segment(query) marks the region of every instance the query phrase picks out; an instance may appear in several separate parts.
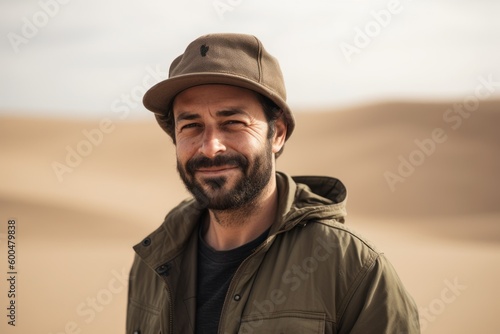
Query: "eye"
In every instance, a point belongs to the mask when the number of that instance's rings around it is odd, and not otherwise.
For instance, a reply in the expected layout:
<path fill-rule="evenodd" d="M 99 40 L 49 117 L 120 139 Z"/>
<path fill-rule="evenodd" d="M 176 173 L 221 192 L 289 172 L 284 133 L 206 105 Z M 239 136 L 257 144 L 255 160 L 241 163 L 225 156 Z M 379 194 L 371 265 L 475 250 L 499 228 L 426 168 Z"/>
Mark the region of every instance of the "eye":
<path fill-rule="evenodd" d="M 236 120 L 227 120 L 229 121 L 225 121 L 222 125 L 224 126 L 228 126 L 232 127 L 237 126 L 244 126 L 245 124 L 244 122 Z"/>
<path fill-rule="evenodd" d="M 188 123 L 186 124 L 181 126 L 180 128 L 180 132 L 185 131 L 192 129 L 200 128 L 202 125 L 199 123 Z"/>
<path fill-rule="evenodd" d="M 200 126 L 200 124 L 196 123 L 190 123 L 188 124 L 187 124 L 181 127 L 181 129 L 185 129 L 192 128 Z"/>

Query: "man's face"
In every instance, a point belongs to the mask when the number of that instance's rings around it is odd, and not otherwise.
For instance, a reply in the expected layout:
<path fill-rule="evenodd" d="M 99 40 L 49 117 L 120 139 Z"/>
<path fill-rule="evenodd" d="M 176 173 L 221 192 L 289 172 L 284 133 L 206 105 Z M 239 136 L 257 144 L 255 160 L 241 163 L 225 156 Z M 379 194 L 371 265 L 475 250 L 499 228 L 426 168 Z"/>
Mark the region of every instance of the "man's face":
<path fill-rule="evenodd" d="M 268 124 L 261 105 L 255 93 L 249 90 L 227 85 L 202 85 L 187 89 L 176 96 L 173 106 L 175 125 L 177 168 L 181 177 L 187 188 L 204 207 L 216 210 L 223 210 L 239 208 L 255 200 L 269 182 L 274 172 L 274 161 L 273 154 L 282 147 L 275 143 L 276 135 L 268 139 Z"/>

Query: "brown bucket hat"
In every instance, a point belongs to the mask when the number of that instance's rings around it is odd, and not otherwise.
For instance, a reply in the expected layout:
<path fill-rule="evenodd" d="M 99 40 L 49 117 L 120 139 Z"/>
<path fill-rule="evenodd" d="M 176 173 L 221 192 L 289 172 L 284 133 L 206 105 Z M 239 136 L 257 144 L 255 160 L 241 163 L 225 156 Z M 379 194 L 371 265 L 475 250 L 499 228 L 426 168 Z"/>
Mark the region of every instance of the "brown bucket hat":
<path fill-rule="evenodd" d="M 267 97 L 283 110 L 287 124 L 287 139 L 289 138 L 295 126 L 294 118 L 286 102 L 286 91 L 283 76 L 278 61 L 265 50 L 260 40 L 251 35 L 227 33 L 203 35 L 188 45 L 184 53 L 176 58 L 171 64 L 169 72 L 169 78 L 151 87 L 144 96 L 143 101 L 145 107 L 154 113 L 159 125 L 174 139 L 174 135 L 169 129 L 166 123 L 170 105 L 177 94 L 190 87 L 206 84 L 225 84 L 250 89 Z"/>

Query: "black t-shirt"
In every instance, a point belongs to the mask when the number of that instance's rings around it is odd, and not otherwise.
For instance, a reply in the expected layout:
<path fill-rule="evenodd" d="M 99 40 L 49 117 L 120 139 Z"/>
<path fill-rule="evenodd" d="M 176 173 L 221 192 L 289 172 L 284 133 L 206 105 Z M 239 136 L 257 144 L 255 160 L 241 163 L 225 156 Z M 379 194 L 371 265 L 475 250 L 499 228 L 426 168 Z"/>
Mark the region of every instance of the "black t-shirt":
<path fill-rule="evenodd" d="M 256 239 L 235 249 L 224 251 L 216 251 L 206 244 L 202 237 L 200 228 L 198 244 L 197 285 L 196 328 L 196 334 L 213 334 L 217 333 L 221 313 L 226 294 L 231 280 L 235 272 L 244 259 L 248 257 L 267 237 L 269 230 L 266 231 Z"/>

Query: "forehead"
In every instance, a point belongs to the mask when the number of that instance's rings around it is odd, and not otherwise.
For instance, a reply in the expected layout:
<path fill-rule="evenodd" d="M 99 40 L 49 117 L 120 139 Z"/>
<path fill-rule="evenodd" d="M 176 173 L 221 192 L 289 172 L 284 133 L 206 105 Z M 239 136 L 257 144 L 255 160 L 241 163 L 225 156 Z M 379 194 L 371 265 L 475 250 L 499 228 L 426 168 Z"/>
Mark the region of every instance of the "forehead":
<path fill-rule="evenodd" d="M 189 88 L 183 91 L 176 96 L 173 102 L 173 109 L 174 113 L 182 111 L 191 111 L 193 112 L 203 108 L 234 107 L 248 109 L 258 106 L 260 107 L 260 101 L 257 93 L 251 90 L 239 87 L 227 85 L 222 85 L 211 84 L 207 85 L 202 85 Z"/>

